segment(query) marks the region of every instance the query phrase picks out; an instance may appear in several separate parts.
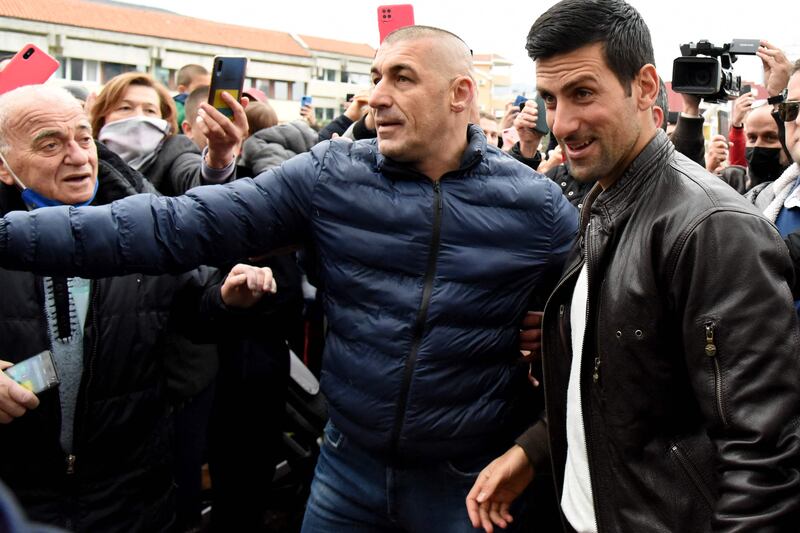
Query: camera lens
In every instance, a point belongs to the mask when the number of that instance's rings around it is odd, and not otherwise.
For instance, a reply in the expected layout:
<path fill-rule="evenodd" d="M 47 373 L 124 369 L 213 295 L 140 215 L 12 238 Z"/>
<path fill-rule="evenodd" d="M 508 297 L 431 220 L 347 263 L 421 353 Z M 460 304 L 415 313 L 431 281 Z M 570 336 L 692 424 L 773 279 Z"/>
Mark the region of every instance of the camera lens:
<path fill-rule="evenodd" d="M 27 49 L 23 56 L 24 59 L 28 59 L 34 53 L 34 49 L 32 48 L 28 48 L 30 49 Z"/>
<path fill-rule="evenodd" d="M 223 60 L 221 59 L 220 58 L 217 62 L 217 73 L 218 75 L 222 73 L 223 67 Z"/>

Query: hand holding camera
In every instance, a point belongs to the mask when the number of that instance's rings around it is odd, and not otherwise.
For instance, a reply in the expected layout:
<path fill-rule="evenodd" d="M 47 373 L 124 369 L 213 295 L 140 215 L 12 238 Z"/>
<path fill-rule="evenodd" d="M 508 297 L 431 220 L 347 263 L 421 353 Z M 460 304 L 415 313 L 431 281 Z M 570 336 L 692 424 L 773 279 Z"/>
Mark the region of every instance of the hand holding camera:
<path fill-rule="evenodd" d="M 732 124 L 734 127 L 741 128 L 747 115 L 752 108 L 753 103 L 755 99 L 753 93 L 748 91 L 736 99 L 733 105 L 732 114 Z"/>
<path fill-rule="evenodd" d="M 779 94 L 787 87 L 792 68 L 792 64 L 788 59 L 783 51 L 765 40 L 762 40 L 756 54 L 762 61 L 764 72 L 764 84 L 767 90 L 769 96 L 775 96 Z"/>
<path fill-rule="evenodd" d="M 535 105 L 524 105 L 513 121 L 513 126 L 517 131 L 519 136 L 520 150 L 521 155 L 527 158 L 531 158 L 535 156 L 542 137 L 542 134 L 535 129 L 538 121 L 538 107 Z"/>
<path fill-rule="evenodd" d="M 0 423 L 5 424 L 9 423 L 15 419 L 24 415 L 28 410 L 36 408 L 39 403 L 37 396 L 32 392 L 19 384 L 3 372 L 0 372 Z M 0 361 L 0 370 L 4 370 L 12 366 L 10 362 Z"/>
<path fill-rule="evenodd" d="M 728 154 L 728 143 L 726 139 L 723 135 L 715 135 L 710 141 L 705 154 L 706 170 L 715 174 L 719 174 L 727 166 Z"/>

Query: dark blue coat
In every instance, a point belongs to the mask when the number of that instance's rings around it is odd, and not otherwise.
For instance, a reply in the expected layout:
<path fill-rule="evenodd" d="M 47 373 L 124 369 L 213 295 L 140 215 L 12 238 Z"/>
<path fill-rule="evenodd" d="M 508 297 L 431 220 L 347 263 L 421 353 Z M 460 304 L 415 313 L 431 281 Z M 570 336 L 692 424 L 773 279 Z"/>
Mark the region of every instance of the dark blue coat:
<path fill-rule="evenodd" d="M 150 272 L 171 271 L 252 256 L 292 244 L 311 242 L 317 249 L 329 328 L 321 378 L 333 422 L 354 441 L 372 451 L 407 457 L 432 458 L 464 455 L 506 445 L 536 414 L 518 400 L 525 397 L 527 366 L 518 364 L 518 328 L 534 291 L 547 291 L 546 281 L 558 275 L 577 229 L 577 213 L 553 182 L 487 144 L 478 127 L 470 126 L 468 146 L 459 169 L 444 175 L 438 183 L 379 154 L 375 141 L 327 142 L 252 180 L 246 178 L 229 185 L 196 188 L 183 197 L 168 198 L 140 195 L 105 207 L 81 209 L 41 209 L 30 215 L 13 213 L 0 224 L 0 266 L 96 276 L 132 271 Z"/>

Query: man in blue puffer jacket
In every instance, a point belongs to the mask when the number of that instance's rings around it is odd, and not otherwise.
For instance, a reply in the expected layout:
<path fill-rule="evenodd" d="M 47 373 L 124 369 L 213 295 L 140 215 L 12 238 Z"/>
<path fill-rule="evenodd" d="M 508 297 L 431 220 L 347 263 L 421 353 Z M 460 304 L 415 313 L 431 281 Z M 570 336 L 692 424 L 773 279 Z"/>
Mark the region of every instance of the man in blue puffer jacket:
<path fill-rule="evenodd" d="M 231 184 L 197 188 L 176 199 L 142 195 L 97 208 L 45 208 L 32 213 L 12 213 L 0 220 L 0 267 L 68 275 L 101 276 L 131 272 L 178 272 L 196 265 L 234 261 L 298 243 L 311 243 L 317 250 L 329 326 L 322 379 L 331 417 L 303 525 L 304 531 L 473 531 L 463 502 L 479 471 L 540 413 L 527 401 L 532 391 L 516 347 L 521 319 L 534 300 L 545 298 L 554 276 L 558 276 L 577 229 L 577 214 L 554 183 L 488 145 L 479 127 L 467 123 L 476 88 L 469 49 L 458 37 L 442 30 L 415 26 L 396 31 L 381 44 L 372 68 L 373 93 L 370 98 L 378 133 L 378 140 L 325 142 L 252 180 L 243 179 Z M 224 95 L 235 110 L 233 128 L 245 120 L 241 105 Z M 204 113 L 218 112 L 203 103 Z"/>

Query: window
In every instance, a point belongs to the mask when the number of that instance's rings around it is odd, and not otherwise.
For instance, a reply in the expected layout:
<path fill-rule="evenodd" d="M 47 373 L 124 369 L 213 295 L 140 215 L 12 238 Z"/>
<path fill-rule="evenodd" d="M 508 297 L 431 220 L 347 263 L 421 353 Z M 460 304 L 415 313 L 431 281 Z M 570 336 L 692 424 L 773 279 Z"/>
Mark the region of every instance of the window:
<path fill-rule="evenodd" d="M 56 57 L 59 62 L 59 67 L 55 75 L 56 77 L 67 80 L 81 82 L 79 81 L 95 82 L 99 82 L 99 62 L 92 60 L 86 60 L 78 58 L 74 58 Z"/>
<path fill-rule="evenodd" d="M 101 67 L 102 73 L 102 83 L 106 83 L 116 76 L 123 73 L 135 71 L 137 70 L 136 66 L 109 62 L 103 62 Z"/>
<path fill-rule="evenodd" d="M 273 91 L 270 97 L 277 100 L 290 100 L 289 89 L 289 83 L 285 81 L 279 81 L 275 80 L 277 81 L 273 81 Z"/>
<path fill-rule="evenodd" d="M 170 86 L 170 70 L 164 67 L 156 66 L 153 70 L 153 77 L 155 78 L 164 85 L 168 87 Z"/>
<path fill-rule="evenodd" d="M 334 119 L 335 113 L 335 108 L 315 108 L 315 116 L 319 122 L 328 122 Z"/>
<path fill-rule="evenodd" d="M 360 85 L 369 85 L 371 80 L 368 74 L 355 73 L 347 72 L 342 72 L 342 82 Z"/>
<path fill-rule="evenodd" d="M 317 69 L 315 79 L 327 81 L 337 81 L 338 75 L 338 71 L 333 69 Z"/>

